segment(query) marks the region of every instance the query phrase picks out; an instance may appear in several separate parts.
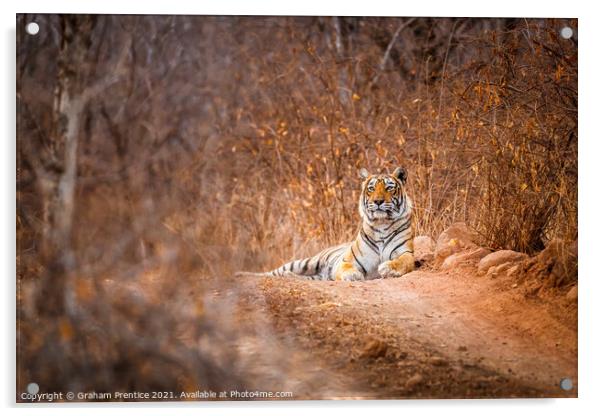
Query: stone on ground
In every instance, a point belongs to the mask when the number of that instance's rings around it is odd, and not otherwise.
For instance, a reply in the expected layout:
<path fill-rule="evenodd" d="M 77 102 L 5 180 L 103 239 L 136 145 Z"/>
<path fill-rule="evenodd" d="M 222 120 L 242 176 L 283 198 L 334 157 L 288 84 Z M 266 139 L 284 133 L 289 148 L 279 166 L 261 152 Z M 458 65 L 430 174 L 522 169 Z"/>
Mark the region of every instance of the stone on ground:
<path fill-rule="evenodd" d="M 459 222 L 453 224 L 441 233 L 437 241 L 435 249 L 435 260 L 437 265 L 441 265 L 445 259 L 453 254 L 469 249 L 474 249 L 478 247 L 475 242 L 478 238 L 478 234 L 464 223 Z"/>
<path fill-rule="evenodd" d="M 452 268 L 457 267 L 468 262 L 472 260 L 478 260 L 488 255 L 490 251 L 484 248 L 479 247 L 468 251 L 456 253 L 449 256 L 445 259 L 441 267 L 442 270 L 447 270 Z"/>
<path fill-rule="evenodd" d="M 502 250 L 491 253 L 480 260 L 478 268 L 478 274 L 483 275 L 487 273 L 491 267 L 497 266 L 506 263 L 515 263 L 526 259 L 527 255 L 523 253 L 518 252 L 511 250 Z"/>
<path fill-rule="evenodd" d="M 506 262 L 496 266 L 490 267 L 488 271 L 487 272 L 487 277 L 491 278 L 495 278 L 502 275 L 513 275 L 516 273 L 513 269 L 513 274 L 510 273 L 510 268 L 514 269 L 516 267 L 518 270 L 518 265 L 517 265 L 512 262 Z"/>

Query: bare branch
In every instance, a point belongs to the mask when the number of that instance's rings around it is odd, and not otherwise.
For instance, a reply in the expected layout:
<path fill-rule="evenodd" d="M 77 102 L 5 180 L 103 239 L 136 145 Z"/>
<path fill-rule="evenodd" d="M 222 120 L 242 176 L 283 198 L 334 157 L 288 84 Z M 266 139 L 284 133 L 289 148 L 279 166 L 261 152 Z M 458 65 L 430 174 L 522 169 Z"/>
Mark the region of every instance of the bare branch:
<path fill-rule="evenodd" d="M 377 74 L 374 76 L 370 83 L 370 87 L 375 84 L 378 80 L 381 74 L 384 70 L 386 66 L 388 60 L 393 46 L 397 40 L 402 30 L 414 22 L 417 18 L 410 18 L 399 25 L 393 36 L 390 41 L 380 62 Z"/>

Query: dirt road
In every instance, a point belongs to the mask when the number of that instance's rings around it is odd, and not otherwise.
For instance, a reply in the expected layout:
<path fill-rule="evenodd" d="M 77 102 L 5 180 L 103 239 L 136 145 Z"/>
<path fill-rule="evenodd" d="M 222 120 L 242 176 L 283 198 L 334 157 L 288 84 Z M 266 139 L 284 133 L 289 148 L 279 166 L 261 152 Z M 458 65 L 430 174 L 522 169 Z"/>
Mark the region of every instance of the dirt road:
<path fill-rule="evenodd" d="M 573 397 L 577 396 L 577 308 L 561 296 L 544 300 L 508 279 L 493 279 L 477 276 L 473 267 L 446 273 L 424 270 L 411 273 L 402 278 L 361 282 L 317 282 L 292 279 L 245 278 L 243 285 L 247 302 L 262 306 L 275 333 L 288 341 L 287 348 L 304 356 L 306 369 L 320 375 L 318 384 L 295 393 L 297 398 L 390 398 Z M 562 378 L 570 378 L 575 386 L 569 391 L 562 390 L 559 385 Z"/>

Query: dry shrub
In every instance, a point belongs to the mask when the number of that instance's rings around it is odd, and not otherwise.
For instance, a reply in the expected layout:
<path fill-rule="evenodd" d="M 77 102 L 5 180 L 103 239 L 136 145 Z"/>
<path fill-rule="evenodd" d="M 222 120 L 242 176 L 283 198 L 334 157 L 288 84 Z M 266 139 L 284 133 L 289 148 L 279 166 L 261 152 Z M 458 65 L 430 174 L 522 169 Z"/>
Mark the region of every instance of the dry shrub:
<path fill-rule="evenodd" d="M 357 223 L 356 203 L 359 191 L 358 168 L 365 167 L 374 172 L 389 170 L 400 164 L 410 171 L 409 190 L 415 204 L 417 233 L 436 236 L 453 221 L 465 221 L 478 230 L 487 246 L 535 252 L 552 238 L 576 239 L 577 163 L 577 50 L 575 41 L 560 38 L 558 32 L 566 23 L 553 20 L 507 21 L 496 30 L 484 30 L 492 21 L 442 21 L 432 31 L 442 30 L 439 50 L 419 50 L 424 54 L 419 60 L 405 45 L 423 42 L 425 21 L 412 22 L 386 19 L 340 19 L 336 22 L 293 20 L 274 33 L 271 24 L 253 31 L 250 49 L 257 52 L 255 56 L 245 56 L 247 71 L 236 78 L 246 93 L 229 130 L 233 136 L 220 147 L 220 158 L 234 161 L 240 172 L 233 172 L 239 190 L 252 206 L 267 197 L 273 210 L 270 214 L 257 206 L 262 231 L 256 235 L 256 247 L 263 249 L 273 244 L 273 228 L 264 226 L 265 217 L 276 211 L 288 219 L 287 224 L 275 224 L 296 257 L 314 252 L 316 240 L 329 244 L 351 238 Z M 398 56 L 397 67 L 381 71 L 375 65 L 384 53 L 373 38 L 385 28 L 395 29 L 399 23 L 403 34 L 392 49 Z M 267 37 L 292 47 L 272 50 L 272 44 L 262 41 Z M 346 24 L 348 31 L 336 31 Z"/>

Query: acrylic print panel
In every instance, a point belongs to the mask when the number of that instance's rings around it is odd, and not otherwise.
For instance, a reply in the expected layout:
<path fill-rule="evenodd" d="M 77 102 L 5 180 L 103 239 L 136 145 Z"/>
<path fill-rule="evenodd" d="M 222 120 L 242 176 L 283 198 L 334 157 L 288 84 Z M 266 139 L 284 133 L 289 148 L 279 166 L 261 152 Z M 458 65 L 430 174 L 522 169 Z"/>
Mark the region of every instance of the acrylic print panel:
<path fill-rule="evenodd" d="M 502 18 L 149 16 L 17 15 L 17 402 L 358 399 L 577 397 L 577 19 Z"/>

